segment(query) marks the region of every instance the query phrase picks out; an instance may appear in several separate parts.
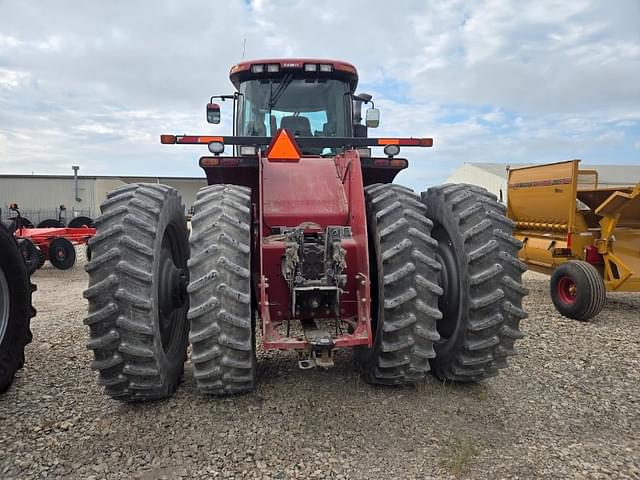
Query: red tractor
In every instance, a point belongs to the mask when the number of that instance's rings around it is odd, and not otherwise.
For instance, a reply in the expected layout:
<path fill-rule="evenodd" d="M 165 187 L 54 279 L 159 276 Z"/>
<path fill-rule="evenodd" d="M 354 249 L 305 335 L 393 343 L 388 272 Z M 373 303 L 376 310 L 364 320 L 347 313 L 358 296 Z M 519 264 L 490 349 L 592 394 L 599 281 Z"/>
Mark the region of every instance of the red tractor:
<path fill-rule="evenodd" d="M 297 350 L 300 368 L 330 367 L 335 349 L 353 348 L 364 379 L 373 384 L 404 385 L 422 381 L 430 370 L 440 379 L 473 383 L 496 374 L 514 352 L 514 342 L 522 336 L 518 324 L 527 315 L 522 308 L 524 264 L 516 258 L 521 243 L 512 237 L 513 223 L 505 217 L 505 207 L 483 189 L 468 185 L 444 185 L 420 194 L 391 182 L 408 161 L 398 157 L 401 147 L 431 147 L 430 138 L 368 138 L 368 129 L 378 126 L 379 114 L 368 94 L 355 94 L 358 77 L 355 66 L 339 61 L 300 59 L 246 61 L 231 68 L 230 77 L 236 93 L 213 97 L 206 109 L 209 123 L 220 123 L 220 109 L 213 98 L 233 101 L 233 136 L 161 135 L 162 144 L 206 144 L 211 154 L 199 158 L 209 183 L 197 195 L 189 238 L 181 198 L 173 188 L 155 184 L 131 184 L 109 192 L 96 222 L 97 234 L 89 241 L 94 256 L 86 268 L 89 275 L 87 323 L 99 381 L 109 396 L 128 401 L 170 397 L 180 381 L 190 341 L 195 380 L 202 393 L 222 395 L 252 391 L 256 384 L 256 326 L 260 332 L 262 349 Z M 372 156 L 372 147 L 383 147 L 384 155 Z M 362 124 L 362 104 L 371 104 Z M 223 156 L 226 146 L 233 148 L 233 155 Z"/>

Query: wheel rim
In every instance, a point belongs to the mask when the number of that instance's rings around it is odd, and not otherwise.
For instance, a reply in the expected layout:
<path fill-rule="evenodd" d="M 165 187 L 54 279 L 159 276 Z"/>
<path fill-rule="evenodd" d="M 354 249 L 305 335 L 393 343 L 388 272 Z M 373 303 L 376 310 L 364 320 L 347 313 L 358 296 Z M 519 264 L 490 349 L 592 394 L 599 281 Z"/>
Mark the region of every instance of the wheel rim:
<path fill-rule="evenodd" d="M 180 319 L 184 316 L 184 308 L 186 304 L 186 287 L 187 281 L 185 260 L 181 254 L 179 231 L 176 225 L 172 223 L 167 226 L 164 234 L 159 258 L 158 292 L 158 320 L 162 346 L 167 356 L 172 357 L 176 354 L 181 342 L 181 337 L 178 330 L 182 327 Z"/>
<path fill-rule="evenodd" d="M 458 266 L 457 259 L 450 236 L 442 226 L 438 225 L 432 229 L 432 237 L 438 241 L 438 246 L 436 252 L 436 259 L 441 265 L 441 270 L 439 276 L 439 284 L 443 289 L 443 295 L 439 297 L 438 303 L 438 307 L 442 314 L 442 318 L 437 321 L 437 330 L 441 337 L 438 343 L 441 347 L 445 346 L 451 342 L 456 338 L 460 325 L 460 299 L 461 281 Z"/>
<path fill-rule="evenodd" d="M 0 268 L 0 344 L 2 344 L 5 335 L 8 327 L 10 310 L 10 294 L 7 280 L 5 276 L 4 271 Z"/>
<path fill-rule="evenodd" d="M 562 302 L 566 304 L 571 305 L 575 304 L 576 300 L 577 292 L 577 288 L 576 284 L 572 278 L 566 276 L 559 279 L 556 288 L 556 292 L 559 298 Z"/>
<path fill-rule="evenodd" d="M 66 260 L 67 256 L 67 252 L 65 248 L 63 247 L 57 247 L 55 250 L 55 254 L 56 258 L 60 261 L 62 261 Z"/>

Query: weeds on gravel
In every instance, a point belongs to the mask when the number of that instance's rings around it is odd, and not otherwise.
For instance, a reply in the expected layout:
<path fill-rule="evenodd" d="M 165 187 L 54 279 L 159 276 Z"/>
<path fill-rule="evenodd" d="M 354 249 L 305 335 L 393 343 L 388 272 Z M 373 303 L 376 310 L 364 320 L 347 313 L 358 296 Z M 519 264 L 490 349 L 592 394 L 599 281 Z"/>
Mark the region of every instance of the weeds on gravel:
<path fill-rule="evenodd" d="M 475 391 L 476 397 L 478 400 L 483 401 L 487 400 L 489 397 L 489 391 L 488 391 L 486 386 L 484 385 L 478 385 Z"/>
<path fill-rule="evenodd" d="M 422 382 L 417 382 L 414 386 L 415 390 L 420 394 L 424 394 L 428 389 L 427 382 L 425 381 L 420 381 Z"/>
<path fill-rule="evenodd" d="M 442 459 L 440 463 L 442 467 L 447 469 L 450 473 L 457 477 L 461 476 L 465 472 L 467 467 L 474 457 L 478 455 L 479 451 L 478 447 L 474 444 L 472 440 L 468 438 L 457 438 L 454 442 L 442 455 Z"/>

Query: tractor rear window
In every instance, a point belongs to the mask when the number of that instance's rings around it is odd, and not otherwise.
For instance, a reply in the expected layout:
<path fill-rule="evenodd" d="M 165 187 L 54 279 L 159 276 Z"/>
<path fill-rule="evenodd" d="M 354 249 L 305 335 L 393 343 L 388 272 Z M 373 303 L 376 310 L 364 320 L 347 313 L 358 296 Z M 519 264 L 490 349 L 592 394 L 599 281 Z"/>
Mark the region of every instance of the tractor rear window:
<path fill-rule="evenodd" d="M 297 136 L 338 137 L 350 136 L 350 91 L 347 83 L 333 79 L 294 78 L 290 76 L 279 78 L 257 79 L 243 82 L 240 86 L 240 99 L 238 121 L 238 134 L 242 136 L 273 136 L 278 128 L 287 128 Z"/>

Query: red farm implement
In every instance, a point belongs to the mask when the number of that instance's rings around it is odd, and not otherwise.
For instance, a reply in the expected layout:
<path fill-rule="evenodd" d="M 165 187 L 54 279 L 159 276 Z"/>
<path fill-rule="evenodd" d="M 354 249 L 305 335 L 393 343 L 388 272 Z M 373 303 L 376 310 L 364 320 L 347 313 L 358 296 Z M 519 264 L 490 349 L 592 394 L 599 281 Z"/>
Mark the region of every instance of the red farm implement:
<path fill-rule="evenodd" d="M 514 351 L 514 343 L 521 335 L 518 322 L 527 315 L 522 308 L 524 264 L 516 257 L 521 244 L 512 237 L 513 223 L 505 217 L 505 208 L 488 192 L 470 185 L 443 185 L 419 194 L 392 181 L 409 162 L 398 156 L 402 147 L 432 147 L 431 138 L 368 138 L 368 129 L 378 127 L 379 113 L 368 94 L 355 94 L 358 77 L 355 67 L 340 61 L 288 59 L 245 62 L 232 67 L 230 75 L 236 93 L 211 98 L 206 110 L 209 123 L 220 123 L 220 108 L 212 98 L 233 101 L 233 136 L 161 135 L 162 144 L 206 145 L 212 154 L 199 158 L 209 185 L 200 190 L 193 208 L 191 236 L 187 232 L 184 207 L 176 190 L 159 184 L 131 184 L 109 192 L 96 222 L 97 234 L 90 242 L 94 255 L 86 269 L 89 274 L 87 325 L 95 358 L 92 364 L 107 394 L 121 400 L 145 400 L 170 396 L 179 384 L 190 341 L 195 381 L 202 392 L 221 395 L 251 391 L 256 385 L 256 330 L 264 349 L 298 351 L 300 368 L 330 367 L 335 349 L 353 348 L 364 379 L 373 384 L 400 385 L 420 383 L 430 371 L 443 380 L 474 382 L 496 374 Z M 375 147 L 383 148 L 384 155 L 372 156 Z M 362 119 L 362 104 L 372 105 Z"/>
<path fill-rule="evenodd" d="M 76 258 L 75 245 L 86 245 L 90 239 L 96 234 L 96 229 L 87 225 L 72 227 L 29 228 L 23 224 L 17 204 L 12 204 L 9 208 L 17 214 L 12 223 L 11 228 L 17 240 L 29 272 L 33 273 L 36 269 L 42 267 L 47 260 L 55 267 L 62 270 L 67 270 L 75 264 Z M 87 246 L 87 257 L 90 257 L 90 250 Z"/>

